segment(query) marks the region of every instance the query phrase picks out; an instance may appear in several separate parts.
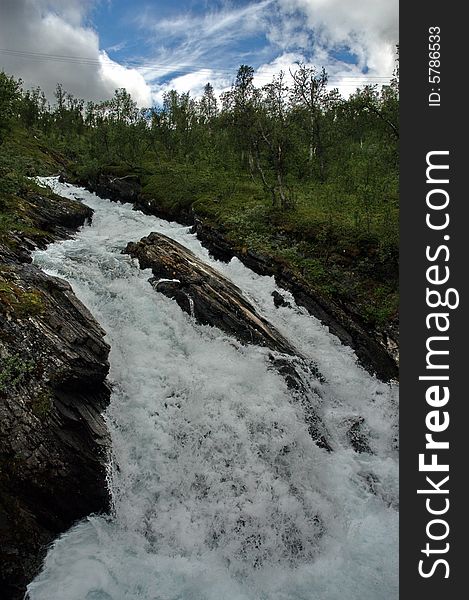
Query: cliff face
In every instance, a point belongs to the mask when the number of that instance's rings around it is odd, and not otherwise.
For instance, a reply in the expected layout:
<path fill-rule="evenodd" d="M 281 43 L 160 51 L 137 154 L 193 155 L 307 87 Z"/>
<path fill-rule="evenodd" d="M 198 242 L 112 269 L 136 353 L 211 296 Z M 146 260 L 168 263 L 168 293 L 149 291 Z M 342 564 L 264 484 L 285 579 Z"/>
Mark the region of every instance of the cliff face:
<path fill-rule="evenodd" d="M 109 348 L 104 339 L 104 332 L 85 307 L 78 301 L 69 285 L 62 280 L 47 275 L 29 262 L 31 248 L 65 236 L 91 216 L 91 210 L 79 203 L 55 197 L 36 195 L 24 204 L 35 228 L 32 233 L 11 232 L 3 238 L 0 247 L 0 586 L 5 598 L 22 598 L 26 585 L 38 571 L 48 543 L 78 520 L 93 512 L 106 511 L 109 506 L 105 466 L 109 438 L 101 414 L 109 400 L 109 390 L 105 380 L 109 367 L 107 360 Z"/>

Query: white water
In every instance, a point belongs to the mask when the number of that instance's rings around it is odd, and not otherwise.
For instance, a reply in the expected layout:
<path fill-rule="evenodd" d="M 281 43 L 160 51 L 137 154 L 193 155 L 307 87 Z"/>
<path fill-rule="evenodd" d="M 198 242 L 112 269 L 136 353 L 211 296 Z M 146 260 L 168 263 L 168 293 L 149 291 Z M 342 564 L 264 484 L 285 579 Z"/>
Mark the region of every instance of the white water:
<path fill-rule="evenodd" d="M 355 355 L 313 318 L 292 303 L 293 308 L 275 308 L 270 294 L 276 288 L 272 278 L 257 276 L 235 259 L 228 265 L 213 261 L 187 228 L 131 210 L 131 206 L 112 203 L 82 189 L 48 180 L 58 194 L 80 198 L 95 210 L 92 226 L 85 226 L 74 239 L 52 245 L 45 251 L 35 252 L 35 264 L 70 281 L 76 293 L 108 332 L 113 393 L 106 417 L 112 438 L 113 454 L 110 466 L 110 483 L 115 508 L 112 517 L 91 516 L 60 537 L 50 548 L 41 574 L 27 587 L 31 600 L 393 600 L 397 598 L 397 457 L 394 448 L 397 388 L 380 383 L 356 364 Z M 151 274 L 119 251 L 130 241 L 136 241 L 153 231 L 161 232 L 183 244 L 235 282 L 263 314 L 306 355 L 317 362 L 328 383 L 318 384 L 323 398 L 324 419 L 333 439 L 334 453 L 319 449 L 310 439 L 300 406 L 292 402 L 282 377 L 269 367 L 265 349 L 243 347 L 214 328 L 199 326 L 171 300 L 153 290 L 147 280 Z M 344 420 L 355 414 L 365 417 L 374 455 L 356 454 L 346 441 Z"/>

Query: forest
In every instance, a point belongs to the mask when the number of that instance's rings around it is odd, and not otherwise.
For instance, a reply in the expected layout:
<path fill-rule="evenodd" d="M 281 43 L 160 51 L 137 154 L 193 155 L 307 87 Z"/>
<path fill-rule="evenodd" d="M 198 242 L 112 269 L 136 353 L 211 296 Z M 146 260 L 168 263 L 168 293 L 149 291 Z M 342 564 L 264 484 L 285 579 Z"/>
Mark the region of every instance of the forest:
<path fill-rule="evenodd" d="M 149 205 L 178 221 L 178 214 L 192 214 L 219 229 L 235 248 L 271 256 L 322 294 L 348 307 L 370 327 L 394 327 L 397 321 L 398 279 L 399 72 L 398 62 L 390 85 L 360 87 L 347 98 L 329 87 L 326 70 L 298 63 L 296 70 L 275 75 L 269 84 L 257 88 L 252 66 L 240 65 L 230 89 L 217 97 L 211 84 L 207 83 L 200 99 L 174 90 L 166 92 L 161 105 L 140 109 L 125 89 L 118 89 L 110 100 L 86 103 L 57 85 L 54 102 L 50 103 L 40 88 L 24 90 L 21 81 L 0 72 L 0 236 L 3 231 L 28 227 L 27 216 L 18 210 L 19 200 L 32 185 L 25 177 L 61 173 L 80 183 L 101 173 L 138 180 Z"/>

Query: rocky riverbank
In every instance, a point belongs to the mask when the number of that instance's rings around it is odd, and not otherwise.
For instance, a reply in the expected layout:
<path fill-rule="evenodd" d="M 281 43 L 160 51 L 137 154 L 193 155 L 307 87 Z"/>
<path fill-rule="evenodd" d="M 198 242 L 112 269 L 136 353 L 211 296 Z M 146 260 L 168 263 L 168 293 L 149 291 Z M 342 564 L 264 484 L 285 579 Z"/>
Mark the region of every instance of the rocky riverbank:
<path fill-rule="evenodd" d="M 86 308 L 78 301 L 68 283 L 45 274 L 31 263 L 30 251 L 66 236 L 92 216 L 92 211 L 80 203 L 35 190 L 26 190 L 14 203 L 11 219 L 21 218 L 29 224 L 20 231 L 10 228 L 0 239 L 0 587 L 3 598 L 23 598 L 26 585 L 37 573 L 48 544 L 76 521 L 93 512 L 106 511 L 109 506 L 105 467 L 108 445 L 107 431 L 101 414 L 109 400 L 110 392 L 106 383 L 109 347 L 104 340 L 104 332 Z"/>
<path fill-rule="evenodd" d="M 384 381 L 398 379 L 398 329 L 396 323 L 381 327 L 370 327 L 356 305 L 344 299 L 327 297 L 308 282 L 301 275 L 286 266 L 285 261 L 275 256 L 255 252 L 234 242 L 222 228 L 197 215 L 192 209 L 182 211 L 162 209 L 161 205 L 143 194 L 138 176 L 115 177 L 104 173 L 79 183 L 97 194 L 115 201 L 129 202 L 144 212 L 192 226 L 201 242 L 215 258 L 228 262 L 234 255 L 257 274 L 274 276 L 278 285 L 292 293 L 297 303 L 319 319 L 345 344 L 351 346 L 355 351 L 360 362 L 369 372 L 374 373 Z"/>

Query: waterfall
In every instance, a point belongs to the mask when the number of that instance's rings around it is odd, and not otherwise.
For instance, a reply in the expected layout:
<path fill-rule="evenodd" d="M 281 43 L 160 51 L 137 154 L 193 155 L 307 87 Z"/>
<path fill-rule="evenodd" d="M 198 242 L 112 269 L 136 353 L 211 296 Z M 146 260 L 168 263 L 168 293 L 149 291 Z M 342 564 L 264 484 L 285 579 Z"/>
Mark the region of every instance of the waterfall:
<path fill-rule="evenodd" d="M 48 272 L 68 280 L 76 293 L 108 333 L 113 393 L 105 415 L 113 443 L 108 475 L 114 509 L 110 515 L 91 515 L 57 539 L 49 550 L 42 571 L 27 588 L 30 600 L 397 600 L 398 519 L 397 386 L 380 382 L 358 366 L 355 355 L 283 291 L 291 306 L 275 308 L 271 294 L 276 288 L 273 278 L 256 275 L 234 258 L 228 265 L 214 261 L 187 228 L 132 210 L 131 205 L 112 203 L 80 188 L 46 179 L 58 194 L 80 199 L 95 210 L 92 224 L 83 227 L 75 238 L 53 244 L 33 256 L 36 264 Z M 267 349 L 242 345 L 213 327 L 199 325 L 167 297 L 156 292 L 148 281 L 151 271 L 142 271 L 130 257 L 120 253 L 128 241 L 136 241 L 154 231 L 164 233 L 189 249 L 236 284 L 260 312 L 307 357 L 317 364 L 326 381 L 310 383 L 320 393 L 324 418 L 335 445 L 332 453 L 319 448 L 309 436 L 301 403 L 292 402 L 284 379 L 270 366 Z M 370 452 L 356 453 L 347 439 L 351 423 L 363 418 Z"/>

